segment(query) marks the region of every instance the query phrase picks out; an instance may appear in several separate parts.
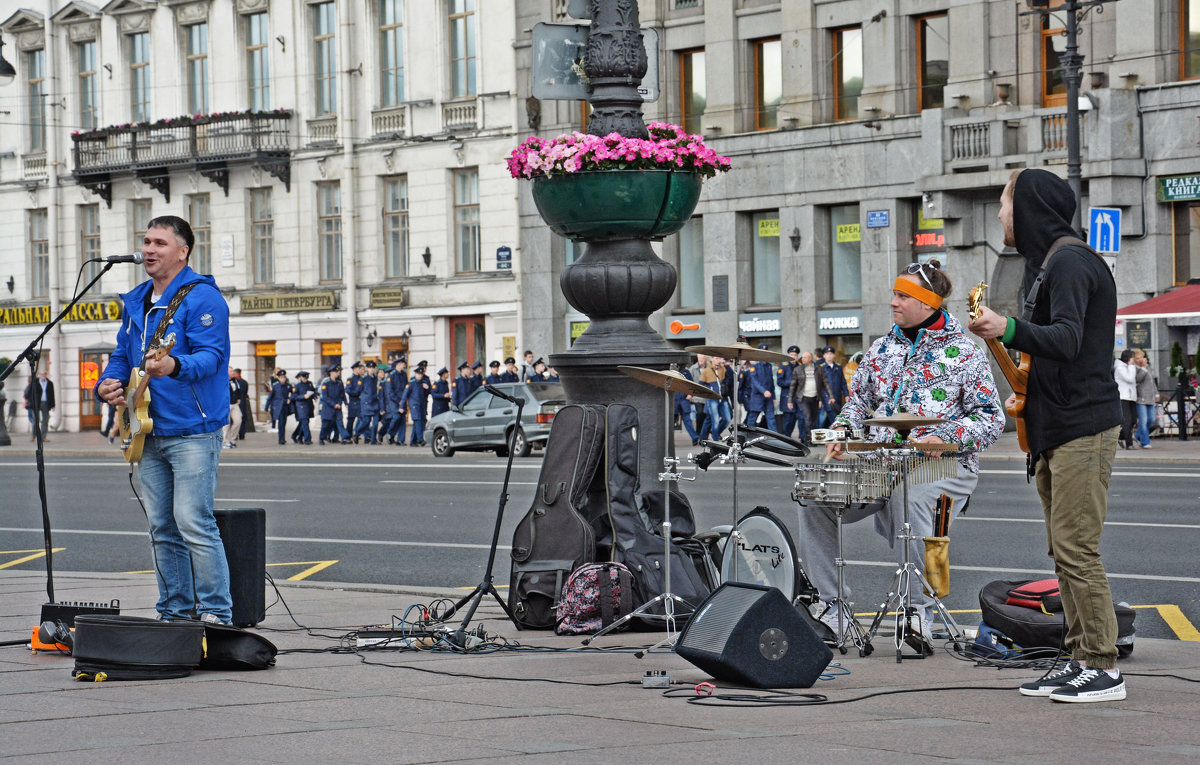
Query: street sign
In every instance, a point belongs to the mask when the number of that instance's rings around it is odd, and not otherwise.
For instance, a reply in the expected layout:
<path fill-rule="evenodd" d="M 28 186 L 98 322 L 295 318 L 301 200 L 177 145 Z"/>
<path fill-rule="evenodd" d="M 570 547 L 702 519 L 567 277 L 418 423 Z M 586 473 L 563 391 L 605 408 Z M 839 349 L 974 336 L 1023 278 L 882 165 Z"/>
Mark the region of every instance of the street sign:
<path fill-rule="evenodd" d="M 1092 207 L 1089 211 L 1088 244 L 1097 252 L 1118 254 L 1120 250 L 1121 224 L 1121 209 Z"/>
<path fill-rule="evenodd" d="M 573 24 L 553 24 L 542 22 L 533 26 L 532 51 L 531 92 L 534 97 L 544 100 L 588 100 L 590 93 L 584 78 L 583 60 L 587 44 L 589 25 Z M 659 44 L 657 31 L 643 27 L 642 34 L 647 56 L 647 72 L 637 90 L 644 102 L 654 102 L 659 96 L 658 48 Z"/>
<path fill-rule="evenodd" d="M 872 210 L 867 212 L 867 228 L 876 228 L 889 227 L 890 223 L 890 210 Z"/>
<path fill-rule="evenodd" d="M 512 266 L 512 250 L 507 246 L 500 246 L 496 252 L 496 266 L 498 270 L 511 270 Z"/>

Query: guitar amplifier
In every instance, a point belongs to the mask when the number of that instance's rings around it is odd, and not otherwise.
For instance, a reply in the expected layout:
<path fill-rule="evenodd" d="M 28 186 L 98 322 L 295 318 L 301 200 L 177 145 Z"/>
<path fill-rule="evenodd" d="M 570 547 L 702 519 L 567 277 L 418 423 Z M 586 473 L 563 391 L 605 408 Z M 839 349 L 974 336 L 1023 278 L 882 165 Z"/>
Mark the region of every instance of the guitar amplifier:
<path fill-rule="evenodd" d="M 76 616 L 87 614 L 102 614 L 115 615 L 120 613 L 120 603 L 118 599 L 113 599 L 109 603 L 89 602 L 49 602 L 42 604 L 40 623 L 62 621 L 69 627 L 74 627 Z"/>
<path fill-rule="evenodd" d="M 230 589 L 232 600 L 232 623 L 237 626 L 252 626 L 262 621 L 265 617 L 265 510 L 261 508 L 226 508 L 213 511 L 226 554 L 230 577 Z"/>

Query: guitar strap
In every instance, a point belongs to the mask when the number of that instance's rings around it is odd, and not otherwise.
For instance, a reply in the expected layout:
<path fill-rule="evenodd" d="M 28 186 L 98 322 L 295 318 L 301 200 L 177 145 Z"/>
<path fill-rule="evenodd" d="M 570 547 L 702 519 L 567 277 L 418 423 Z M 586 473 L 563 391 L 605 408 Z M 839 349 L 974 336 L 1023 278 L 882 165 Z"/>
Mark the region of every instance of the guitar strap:
<path fill-rule="evenodd" d="M 1024 301 L 1022 317 L 1023 321 L 1030 321 L 1032 316 L 1049 263 L 1056 252 L 1067 246 L 1078 246 L 1099 257 L 1098 253 L 1085 242 L 1074 236 L 1064 236 L 1054 241 L 1043 262 L 1040 270 Z"/>
<path fill-rule="evenodd" d="M 147 347 L 148 348 L 155 348 L 160 343 L 173 316 L 185 297 L 198 282 L 192 282 L 181 287 L 176 293 L 168 304 Z"/>

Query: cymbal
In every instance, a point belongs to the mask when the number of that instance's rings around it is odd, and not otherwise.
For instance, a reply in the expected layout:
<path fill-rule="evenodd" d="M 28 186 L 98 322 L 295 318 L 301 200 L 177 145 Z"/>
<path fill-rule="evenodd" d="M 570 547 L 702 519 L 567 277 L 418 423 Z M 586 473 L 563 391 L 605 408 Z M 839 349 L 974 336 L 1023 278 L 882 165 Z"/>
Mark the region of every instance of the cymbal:
<path fill-rule="evenodd" d="M 624 374 L 634 379 L 674 393 L 689 395 L 705 398 L 718 398 L 719 394 L 706 386 L 688 379 L 678 372 L 673 370 L 663 371 L 625 365 L 620 365 L 616 368 Z"/>
<path fill-rule="evenodd" d="M 731 359 L 780 363 L 791 361 L 791 357 L 785 354 L 754 348 L 745 343 L 737 343 L 727 346 L 689 346 L 684 349 L 691 353 L 722 357 Z"/>
<path fill-rule="evenodd" d="M 907 430 L 941 424 L 948 422 L 946 418 L 924 417 L 907 413 L 899 413 L 889 416 L 877 417 L 864 420 L 862 424 L 886 427 L 898 430 Z"/>

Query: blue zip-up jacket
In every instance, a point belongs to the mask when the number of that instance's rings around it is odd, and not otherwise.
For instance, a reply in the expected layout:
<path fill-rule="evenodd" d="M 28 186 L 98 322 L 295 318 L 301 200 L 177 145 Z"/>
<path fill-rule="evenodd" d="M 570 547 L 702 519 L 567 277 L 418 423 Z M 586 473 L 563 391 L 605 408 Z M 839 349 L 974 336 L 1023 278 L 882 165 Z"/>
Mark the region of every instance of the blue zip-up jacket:
<path fill-rule="evenodd" d="M 360 414 L 364 416 L 376 416 L 379 412 L 379 385 L 373 372 L 371 375 L 364 376 L 359 387 L 360 391 L 360 395 L 358 399 L 360 406 Z"/>
<path fill-rule="evenodd" d="M 348 399 L 348 405 L 347 412 L 348 416 L 358 417 L 361 412 L 361 396 L 364 383 L 367 377 L 352 374 L 350 378 L 344 382 L 346 395 Z"/>
<path fill-rule="evenodd" d="M 341 380 L 327 379 L 321 386 L 319 395 L 320 407 L 320 415 L 322 419 L 333 419 L 341 413 L 336 407 L 346 403 L 345 386 Z"/>
<path fill-rule="evenodd" d="M 127 383 L 133 369 L 141 365 L 148 345 L 168 304 L 182 285 L 198 282 L 178 307 L 165 334 L 175 334 L 175 344 L 170 354 L 178 360 L 179 368 L 177 375 L 151 378 L 148 386 L 151 396 L 148 410 L 154 422 L 152 434 L 156 436 L 195 435 L 219 430 L 228 423 L 230 403 L 227 372 L 230 356 L 229 315 L 228 306 L 212 276 L 202 276 L 186 265 L 149 311 L 143 314 L 145 298 L 152 288 L 152 280 L 146 280 L 122 296 L 125 318 L 117 335 L 116 347 L 99 379 L 117 379 Z"/>
<path fill-rule="evenodd" d="M 431 388 L 427 379 L 414 377 L 408 383 L 405 390 L 402 406 L 409 414 L 411 420 L 426 420 L 427 403 Z"/>

